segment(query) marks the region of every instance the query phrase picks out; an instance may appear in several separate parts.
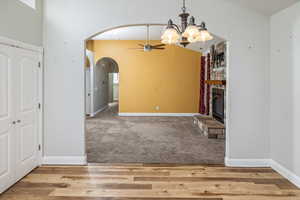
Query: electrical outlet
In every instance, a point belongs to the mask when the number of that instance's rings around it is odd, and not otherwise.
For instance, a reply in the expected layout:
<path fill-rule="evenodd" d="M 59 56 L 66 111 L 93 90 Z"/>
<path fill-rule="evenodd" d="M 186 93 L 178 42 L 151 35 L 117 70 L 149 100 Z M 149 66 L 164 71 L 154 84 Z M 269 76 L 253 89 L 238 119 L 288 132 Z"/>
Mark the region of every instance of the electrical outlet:
<path fill-rule="evenodd" d="M 160 106 L 156 106 L 155 108 L 158 112 L 160 110 Z"/>

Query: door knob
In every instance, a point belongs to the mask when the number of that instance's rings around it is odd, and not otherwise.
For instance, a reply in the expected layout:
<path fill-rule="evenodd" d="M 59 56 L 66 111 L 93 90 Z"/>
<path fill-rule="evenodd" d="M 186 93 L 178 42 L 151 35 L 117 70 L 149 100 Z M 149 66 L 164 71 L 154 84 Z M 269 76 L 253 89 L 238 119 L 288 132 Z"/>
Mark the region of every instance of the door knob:
<path fill-rule="evenodd" d="M 17 123 L 21 123 L 21 120 L 17 120 Z"/>
<path fill-rule="evenodd" d="M 16 121 L 13 121 L 12 124 L 15 125 L 16 123 Z"/>

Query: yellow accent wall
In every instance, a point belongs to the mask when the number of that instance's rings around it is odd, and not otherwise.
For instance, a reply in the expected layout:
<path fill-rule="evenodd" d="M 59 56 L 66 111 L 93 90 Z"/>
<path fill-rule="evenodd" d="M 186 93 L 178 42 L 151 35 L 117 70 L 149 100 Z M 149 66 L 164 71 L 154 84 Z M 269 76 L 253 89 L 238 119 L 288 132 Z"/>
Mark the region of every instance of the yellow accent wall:
<path fill-rule="evenodd" d="M 144 44 L 144 41 L 128 40 L 98 40 L 89 45 L 95 53 L 95 62 L 104 57 L 108 57 L 112 58 L 118 63 L 120 72 L 119 105 L 119 112 L 126 113 L 198 113 L 199 109 L 200 73 L 201 57 L 201 53 L 173 45 L 168 45 L 165 50 L 156 50 L 149 52 L 145 52 L 138 50 L 131 50 L 128 48 L 136 48 L 140 44 Z M 152 44 L 159 44 L 161 41 L 151 41 Z M 159 111 L 155 108 L 159 106 Z"/>
<path fill-rule="evenodd" d="M 86 48 L 91 51 L 95 50 L 94 49 L 94 41 L 93 40 L 90 40 L 86 41 Z"/>
<path fill-rule="evenodd" d="M 90 66 L 90 62 L 87 56 L 86 55 L 85 62 L 85 67 L 89 68 Z"/>

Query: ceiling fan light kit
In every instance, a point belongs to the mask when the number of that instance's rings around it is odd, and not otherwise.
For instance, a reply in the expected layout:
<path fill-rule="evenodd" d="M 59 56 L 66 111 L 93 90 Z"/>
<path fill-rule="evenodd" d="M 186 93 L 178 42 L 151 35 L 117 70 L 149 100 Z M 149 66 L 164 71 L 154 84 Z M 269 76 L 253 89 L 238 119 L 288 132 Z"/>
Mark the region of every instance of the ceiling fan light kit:
<path fill-rule="evenodd" d="M 200 25 L 195 24 L 195 19 L 193 16 L 189 19 L 189 23 L 188 24 L 188 19 L 190 15 L 190 14 L 186 12 L 185 1 L 186 0 L 183 0 L 183 3 L 182 12 L 179 16 L 181 19 L 181 26 L 175 25 L 171 19 L 170 19 L 166 28 L 163 33 L 162 37 L 161 37 L 163 45 L 164 44 L 178 44 L 178 43 L 185 47 L 189 44 L 191 43 L 200 42 L 205 42 L 213 39 L 213 37 L 208 31 L 206 27 L 206 25 L 203 21 Z"/>

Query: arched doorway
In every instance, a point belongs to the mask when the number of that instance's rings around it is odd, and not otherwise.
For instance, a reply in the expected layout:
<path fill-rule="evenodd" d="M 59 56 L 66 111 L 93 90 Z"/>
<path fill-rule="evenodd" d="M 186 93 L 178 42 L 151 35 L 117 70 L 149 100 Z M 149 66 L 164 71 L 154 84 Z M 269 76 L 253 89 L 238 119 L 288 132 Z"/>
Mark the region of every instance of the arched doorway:
<path fill-rule="evenodd" d="M 179 45 L 167 46 L 161 50 L 146 51 L 140 47 L 151 41 L 154 45 L 159 44 L 161 31 L 165 26 L 157 24 L 140 24 L 123 26 L 106 30 L 94 35 L 87 40 L 86 48 L 90 45 L 94 51 L 96 59 L 95 69 L 100 71 L 95 73 L 104 75 L 102 79 L 103 93 L 107 94 L 109 77 L 105 74 L 114 71 L 118 65 L 122 66 L 121 108 L 119 116 L 105 115 L 87 125 L 87 157 L 89 163 L 186 163 L 209 164 L 224 164 L 225 144 L 224 138 L 219 139 L 217 135 L 224 135 L 224 124 L 220 126 L 214 122 L 213 126 L 217 126 L 221 131 L 213 133 L 214 139 L 209 138 L 210 134 L 204 133 L 206 129 L 199 130 L 200 122 L 207 122 L 206 126 L 211 125 L 212 110 L 213 104 L 212 92 L 213 88 L 225 90 L 227 85 L 220 81 L 204 82 L 210 78 L 225 78 L 226 67 L 222 64 L 226 58 L 226 51 L 219 51 L 219 43 L 226 44 L 225 39 L 216 36 L 212 42 L 191 44 L 185 48 Z M 209 116 L 198 119 L 198 107 L 206 106 L 204 110 Z M 150 35 L 152 39 L 145 40 L 145 31 L 151 25 Z M 227 93 L 222 96 L 222 105 L 226 104 L 225 97 Z M 107 102 L 110 98 L 108 94 L 102 102 Z M 185 107 L 187 105 L 194 105 L 191 109 Z M 198 86 L 203 86 L 200 93 Z M 191 143 L 188 145 L 181 145 L 184 143 Z M 184 139 L 182 133 L 193 133 L 185 134 Z M 102 107 L 108 104 L 104 103 Z M 201 64 L 200 58 L 203 60 Z"/>
<path fill-rule="evenodd" d="M 101 113 L 99 112 L 103 111 L 108 108 L 113 110 L 116 115 L 118 112 L 119 89 L 119 67 L 117 62 L 113 59 L 108 57 L 105 57 L 98 60 L 94 69 L 94 87 L 98 89 L 94 91 L 94 107 L 96 111 L 96 113 Z"/>

